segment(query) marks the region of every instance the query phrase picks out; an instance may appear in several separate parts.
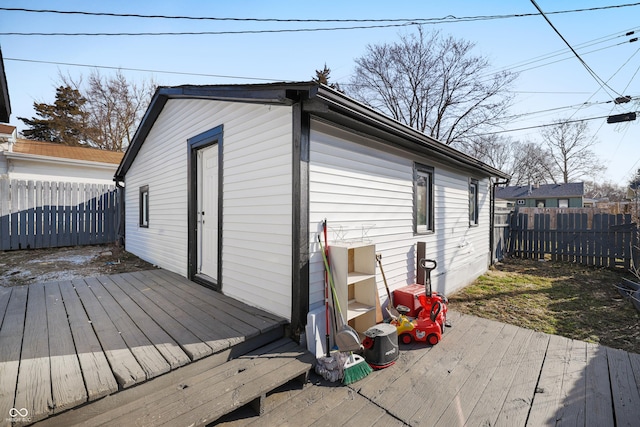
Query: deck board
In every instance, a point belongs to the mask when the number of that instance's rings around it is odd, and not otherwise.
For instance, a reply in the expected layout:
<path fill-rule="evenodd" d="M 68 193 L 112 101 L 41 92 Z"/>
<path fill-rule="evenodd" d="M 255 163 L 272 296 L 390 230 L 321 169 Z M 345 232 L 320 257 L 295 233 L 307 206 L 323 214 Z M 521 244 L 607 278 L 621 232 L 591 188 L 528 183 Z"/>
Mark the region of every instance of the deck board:
<path fill-rule="evenodd" d="M 607 349 L 609 365 L 611 385 L 614 407 L 616 426 L 620 427 L 625 426 L 637 426 L 640 419 L 640 388 L 636 382 L 628 353 L 618 349 Z"/>
<path fill-rule="evenodd" d="M 194 316 L 192 311 L 189 307 L 174 301 L 171 295 L 171 298 L 158 290 L 150 284 L 129 273 L 123 273 L 123 278 L 127 280 L 130 286 L 142 293 L 164 311 L 179 322 L 202 341 L 212 348 L 215 353 L 230 347 L 232 342 L 238 341 L 229 340 L 225 334 L 217 330 L 217 323 L 211 321 L 207 324 L 207 320 Z"/>
<path fill-rule="evenodd" d="M 52 389 L 53 407 L 54 412 L 60 412 L 68 408 L 77 406 L 87 401 L 87 393 L 73 339 L 67 318 L 67 314 L 63 302 L 58 283 L 52 282 L 45 284 L 46 308 L 48 327 L 49 351 Z"/>
<path fill-rule="evenodd" d="M 530 341 L 528 346 L 521 355 L 522 359 L 518 364 L 513 367 L 514 380 L 509 387 L 503 404 L 498 414 L 494 425 L 508 427 L 525 425 L 539 378 L 542 365 L 546 354 L 549 341 L 549 335 L 535 332 Z"/>
<path fill-rule="evenodd" d="M 260 330 L 245 322 L 251 322 L 251 317 L 248 319 L 238 319 L 238 313 L 230 314 L 222 308 L 225 304 L 220 304 L 220 298 L 214 298 L 207 292 L 200 294 L 198 290 L 180 281 L 170 281 L 157 276 L 150 274 L 146 276 L 153 282 L 171 294 L 173 302 L 182 308 L 186 307 L 190 310 L 195 310 L 202 322 L 206 324 L 219 324 L 224 327 L 218 330 L 219 333 L 225 333 L 228 338 L 235 338 L 242 336 L 248 338 L 259 335 Z M 244 321 L 232 322 L 228 325 L 222 321 L 231 318 Z"/>
<path fill-rule="evenodd" d="M 146 380 L 146 374 L 144 369 L 140 365 L 116 327 L 111 320 L 109 316 L 91 290 L 88 284 L 82 279 L 73 279 L 72 283 L 90 319 L 91 324 L 102 347 L 105 355 L 116 379 L 120 388 L 126 388 Z"/>
<path fill-rule="evenodd" d="M 0 382 L 0 414 L 8 414 L 11 408 L 14 408 L 14 401 L 19 369 L 21 348 L 27 303 L 28 288 L 25 286 L 11 288 L 10 296 L 0 331 L 0 378 L 3 378 Z"/>
<path fill-rule="evenodd" d="M 587 342 L 586 363 L 585 374 L 586 378 L 585 383 L 585 407 L 586 409 L 585 418 L 595 425 L 605 425 L 613 420 L 613 405 L 610 385 L 609 384 L 609 371 L 606 347 L 601 347 Z"/>
<path fill-rule="evenodd" d="M 161 283 L 167 283 L 179 288 L 185 294 L 191 295 L 213 306 L 214 310 L 224 313 L 225 318 L 237 319 L 255 328 L 260 332 L 266 332 L 274 327 L 274 323 L 276 324 L 282 320 L 276 316 L 253 307 L 248 306 L 223 294 L 216 294 L 214 299 L 214 296 L 210 291 L 203 287 L 188 286 L 188 281 L 175 273 L 161 274 L 155 270 L 149 270 L 142 273 L 147 277 L 157 280 Z M 245 312 L 251 315 L 249 316 L 244 315 Z"/>
<path fill-rule="evenodd" d="M 188 325 L 184 325 L 165 311 L 149 298 L 146 294 L 131 286 L 124 276 L 119 275 L 109 277 L 119 288 L 122 292 L 127 294 L 140 308 L 158 323 L 162 325 L 164 329 L 190 358 L 192 360 L 200 359 L 213 353 L 213 349 L 205 343 L 192 331 L 188 327 Z M 130 277 L 129 280 L 134 280 Z"/>
<path fill-rule="evenodd" d="M 103 286 L 109 293 L 127 313 L 148 339 L 159 351 L 172 369 L 182 366 L 190 362 L 190 358 L 164 329 L 157 324 L 150 315 L 140 308 L 131 297 L 124 292 L 107 276 L 103 276 L 97 278 Z"/>
<path fill-rule="evenodd" d="M 35 284 L 29 286 L 27 309 L 26 313 L 19 372 L 15 400 L 15 407 L 28 409 L 30 418 L 35 421 L 45 418 L 52 413 L 53 405 L 51 387 L 48 331 L 47 322 L 44 284 Z"/>
<path fill-rule="evenodd" d="M 509 387 L 513 382 L 518 367 L 522 360 L 533 334 L 531 330 L 517 328 L 517 331 L 513 339 L 505 349 L 504 354 L 501 359 L 495 359 L 498 363 L 493 372 L 490 376 L 489 381 L 485 388 L 479 395 L 472 410 L 464 420 L 464 425 L 494 425 L 503 403 L 506 398 Z"/>
<path fill-rule="evenodd" d="M 127 313 L 96 278 L 90 278 L 85 281 L 102 306 L 105 312 L 123 340 L 145 373 L 145 379 L 149 379 L 167 372 L 170 370 L 170 366 L 163 356 Z"/>
<path fill-rule="evenodd" d="M 510 348 L 520 329 L 511 325 L 504 325 L 496 339 L 500 343 L 497 345 L 489 344 L 489 350 L 490 354 L 483 357 L 474 369 L 473 375 L 469 374 L 466 380 L 460 380 L 460 386 L 452 389 L 451 394 L 455 391 L 455 395 L 452 396 L 449 404 L 435 423 L 436 426 L 449 426 L 458 424 L 464 424 L 482 396 L 486 396 L 485 391 L 502 362 L 504 357 Z"/>
<path fill-rule="evenodd" d="M 74 340 L 75 348 L 83 375 L 87 392 L 88 400 L 95 400 L 118 391 L 118 383 L 111 369 L 90 321 L 74 288 L 70 281 L 59 283 L 59 287 L 68 318 L 71 333 Z"/>

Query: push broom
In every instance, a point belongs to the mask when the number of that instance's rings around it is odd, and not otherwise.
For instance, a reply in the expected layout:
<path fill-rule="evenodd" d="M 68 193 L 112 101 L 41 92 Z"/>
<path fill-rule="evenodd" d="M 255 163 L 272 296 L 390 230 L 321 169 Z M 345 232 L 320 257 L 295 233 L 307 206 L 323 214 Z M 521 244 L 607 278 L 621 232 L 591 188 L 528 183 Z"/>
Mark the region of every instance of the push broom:
<path fill-rule="evenodd" d="M 321 241 L 320 236 L 318 236 L 318 240 L 328 278 L 336 307 L 342 326 L 336 334 L 335 340 L 340 351 L 350 351 L 350 355 L 343 368 L 343 384 L 347 385 L 360 380 L 370 374 L 373 370 L 361 356 L 352 354 L 352 350 L 361 346 L 359 337 L 353 328 L 346 324 L 340 307 L 328 262 L 326 254 Z"/>

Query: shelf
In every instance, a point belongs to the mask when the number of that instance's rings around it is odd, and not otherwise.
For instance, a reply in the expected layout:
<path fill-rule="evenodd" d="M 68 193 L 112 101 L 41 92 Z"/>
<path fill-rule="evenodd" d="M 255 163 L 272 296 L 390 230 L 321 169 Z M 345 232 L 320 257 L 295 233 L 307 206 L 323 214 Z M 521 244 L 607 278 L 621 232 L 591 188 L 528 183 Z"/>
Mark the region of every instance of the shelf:
<path fill-rule="evenodd" d="M 361 303 L 354 300 L 350 300 L 348 304 L 347 317 L 347 321 L 348 321 L 369 312 L 373 311 L 376 307 Z"/>
<path fill-rule="evenodd" d="M 374 278 L 375 278 L 375 274 L 370 274 L 358 272 L 349 272 L 348 275 L 347 279 L 347 283 L 348 285 L 352 284 L 369 279 Z"/>

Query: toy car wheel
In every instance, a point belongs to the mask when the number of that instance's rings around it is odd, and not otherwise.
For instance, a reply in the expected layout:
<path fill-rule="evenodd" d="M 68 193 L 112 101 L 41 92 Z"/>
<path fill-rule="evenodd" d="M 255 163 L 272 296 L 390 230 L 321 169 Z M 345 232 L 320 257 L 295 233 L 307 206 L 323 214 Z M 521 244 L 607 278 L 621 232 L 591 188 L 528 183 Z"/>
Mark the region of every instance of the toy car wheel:
<path fill-rule="evenodd" d="M 431 333 L 427 338 L 427 342 L 432 345 L 436 345 L 439 341 L 437 334 Z"/>
<path fill-rule="evenodd" d="M 404 344 L 409 344 L 413 341 L 413 337 L 409 334 L 405 333 L 400 335 L 400 341 Z"/>

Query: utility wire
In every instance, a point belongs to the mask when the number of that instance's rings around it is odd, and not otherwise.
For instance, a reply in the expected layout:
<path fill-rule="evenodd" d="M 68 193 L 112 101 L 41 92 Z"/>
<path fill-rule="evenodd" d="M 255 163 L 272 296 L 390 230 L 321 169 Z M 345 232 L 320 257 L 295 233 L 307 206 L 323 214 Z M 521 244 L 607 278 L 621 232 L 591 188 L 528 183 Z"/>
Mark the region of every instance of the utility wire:
<path fill-rule="evenodd" d="M 535 0 L 530 0 L 531 2 L 536 8 L 551 27 L 562 40 L 569 48 L 589 73 L 604 90 L 605 86 L 619 96 L 622 96 L 599 77 L 580 56 L 549 19 L 538 5 Z"/>
<path fill-rule="evenodd" d="M 276 29 L 270 30 L 237 30 L 215 31 L 195 31 L 191 32 L 187 31 L 165 32 L 119 32 L 115 33 L 105 32 L 96 32 L 92 33 L 84 32 L 71 33 L 57 32 L 0 32 L 0 35 L 11 36 L 175 36 L 216 35 L 258 34 L 281 33 L 318 32 L 353 30 L 417 26 L 422 24 L 413 21 L 404 23 L 377 25 L 355 26 L 317 28 Z"/>
<path fill-rule="evenodd" d="M 460 17 L 450 15 L 440 18 L 406 18 L 384 19 L 290 19 L 268 18 L 242 18 L 220 17 L 212 17 L 157 15 L 133 14 L 127 14 L 104 12 L 69 11 L 46 9 L 38 9 L 18 8 L 0 7 L 0 11 L 38 13 L 95 16 L 160 19 L 183 20 L 237 21 L 248 22 L 310 23 L 328 23 L 339 22 L 344 23 L 383 22 L 422 22 L 427 23 L 435 21 L 442 21 L 446 22 L 486 20 L 517 18 L 537 16 L 537 13 L 514 14 L 500 15 L 487 15 Z M 548 12 L 548 14 L 561 14 L 583 12 L 640 6 L 640 2 L 623 4 Z"/>
<path fill-rule="evenodd" d="M 192 35 L 260 34 L 269 33 L 304 32 L 331 31 L 415 26 L 426 24 L 434 24 L 515 18 L 537 16 L 537 13 L 498 15 L 486 15 L 462 17 L 458 17 L 451 15 L 441 18 L 422 18 L 370 19 L 288 19 L 266 18 L 231 18 L 180 16 L 129 14 L 121 14 L 102 12 L 43 10 L 20 8 L 0 8 L 0 11 L 39 13 L 72 14 L 94 16 L 125 17 L 163 19 L 175 19 L 248 22 L 308 23 L 380 23 L 387 22 L 391 24 L 377 25 L 364 25 L 344 27 L 258 30 L 218 31 L 184 32 L 147 32 L 133 33 L 129 32 L 115 33 L 99 32 L 95 33 L 39 32 L 1 32 L 0 35 L 13 36 L 167 36 Z M 549 14 L 558 14 L 582 12 L 640 6 L 640 3 L 629 3 L 625 4 L 549 12 Z"/>
<path fill-rule="evenodd" d="M 275 79 L 240 76 L 223 75 L 187 72 L 170 71 L 162 70 L 156 70 L 133 68 L 110 66 L 59 62 L 35 60 L 19 58 L 9 58 L 5 57 L 4 61 L 11 61 L 46 64 L 70 66 L 92 68 L 119 70 L 142 72 L 146 72 L 166 74 L 184 75 L 206 77 L 225 78 L 249 80 L 280 82 L 284 81 L 281 79 Z"/>
<path fill-rule="evenodd" d="M 557 123 L 548 123 L 550 124 L 535 125 L 521 128 L 501 130 L 502 131 L 486 132 L 486 133 L 470 135 L 474 137 L 490 135 L 526 130 L 541 128 L 556 126 L 559 124 Z M 609 118 L 608 114 L 607 116 L 600 116 L 596 117 L 584 118 L 577 119 L 564 121 L 561 123 L 575 123 L 579 122 L 596 120 Z M 640 113 L 639 111 L 635 113 Z"/>

